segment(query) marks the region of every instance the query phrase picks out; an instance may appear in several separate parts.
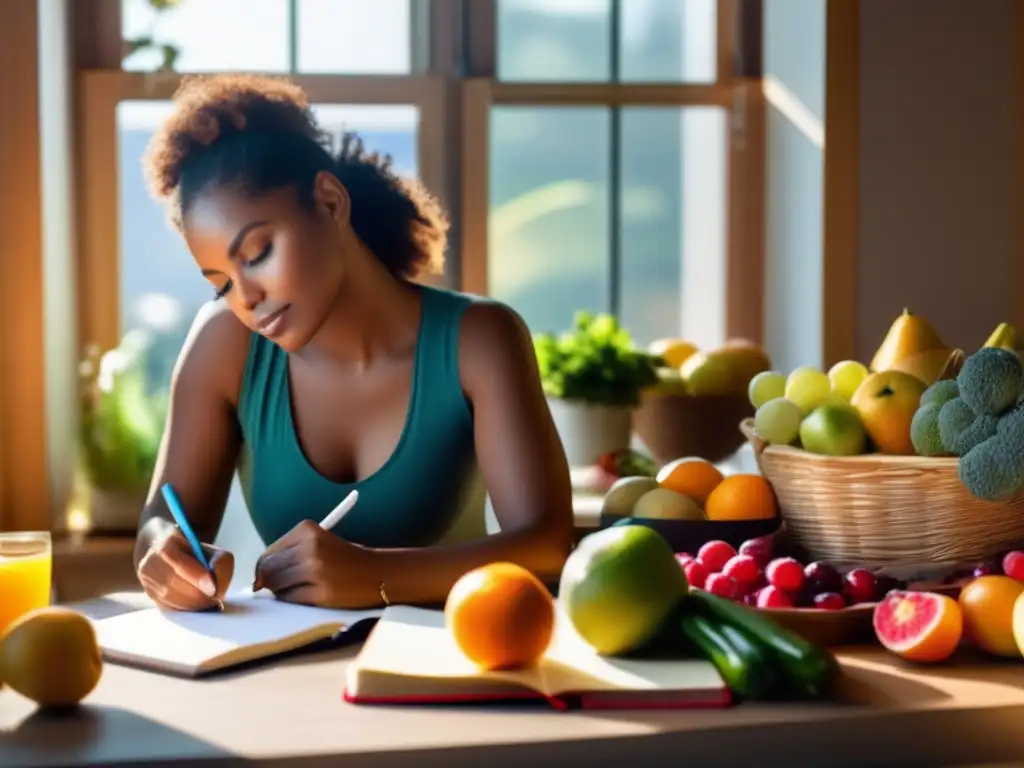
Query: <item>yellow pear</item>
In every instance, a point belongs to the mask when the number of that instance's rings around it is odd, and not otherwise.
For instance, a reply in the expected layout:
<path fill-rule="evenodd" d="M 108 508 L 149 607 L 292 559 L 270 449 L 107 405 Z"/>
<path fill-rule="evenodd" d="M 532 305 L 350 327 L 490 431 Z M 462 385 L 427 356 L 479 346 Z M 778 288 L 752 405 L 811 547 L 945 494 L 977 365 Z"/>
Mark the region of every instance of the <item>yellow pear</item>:
<path fill-rule="evenodd" d="M 1012 325 L 1005 323 L 1000 323 L 983 345 L 984 348 L 1002 348 L 1010 351 L 1014 351 L 1016 346 L 1016 330 Z"/>
<path fill-rule="evenodd" d="M 954 350 L 943 348 L 937 348 L 897 359 L 888 370 L 900 371 L 911 374 L 929 386 L 938 380 Z"/>
<path fill-rule="evenodd" d="M 870 371 L 880 371 L 891 370 L 898 361 L 920 353 L 938 349 L 946 349 L 937 333 L 928 322 L 904 309 L 902 314 L 895 320 L 881 345 L 871 361 Z"/>

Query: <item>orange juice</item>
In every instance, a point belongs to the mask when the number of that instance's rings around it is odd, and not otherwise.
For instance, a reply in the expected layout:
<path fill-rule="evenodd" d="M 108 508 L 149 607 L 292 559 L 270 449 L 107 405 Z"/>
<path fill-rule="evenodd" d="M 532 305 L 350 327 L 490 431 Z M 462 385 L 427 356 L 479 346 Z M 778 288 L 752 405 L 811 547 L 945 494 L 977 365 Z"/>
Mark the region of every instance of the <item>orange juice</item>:
<path fill-rule="evenodd" d="M 10 624 L 29 611 L 49 605 L 50 601 L 52 560 L 49 535 L 37 533 L 15 534 L 0 534 L 0 636 Z"/>

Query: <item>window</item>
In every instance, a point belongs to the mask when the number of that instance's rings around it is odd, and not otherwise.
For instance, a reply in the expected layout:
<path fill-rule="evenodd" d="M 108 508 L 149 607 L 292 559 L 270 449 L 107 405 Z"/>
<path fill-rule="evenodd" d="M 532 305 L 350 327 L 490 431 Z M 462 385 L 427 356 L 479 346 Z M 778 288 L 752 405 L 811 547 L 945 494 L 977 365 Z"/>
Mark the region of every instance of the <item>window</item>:
<path fill-rule="evenodd" d="M 613 79 L 628 82 L 714 82 L 716 78 L 717 0 L 631 0 L 614 3 L 610 0 L 498 0 L 498 75 L 503 80 L 533 82 L 605 82 Z"/>
<path fill-rule="evenodd" d="M 200 306 L 214 297 L 210 285 L 200 274 L 179 235 L 168 228 L 163 209 L 148 197 L 142 174 L 141 161 L 153 131 L 171 110 L 169 102 L 122 101 L 117 107 L 120 244 L 120 322 L 122 334 L 132 330 L 140 330 L 153 340 L 147 360 L 147 378 L 153 394 L 160 394 L 165 390 L 185 336 Z M 338 137 L 346 130 L 357 130 L 369 149 L 392 155 L 397 172 L 415 175 L 418 170 L 418 108 L 406 105 L 331 105 L 317 104 L 314 111 L 322 127 Z"/>
<path fill-rule="evenodd" d="M 411 69 L 411 0 L 187 0 L 158 10 L 150 0 L 122 0 L 122 35 L 137 49 L 126 57 L 122 66 L 131 71 L 152 71 L 165 67 L 178 72 L 248 71 L 347 74 L 408 74 Z"/>
<path fill-rule="evenodd" d="M 728 109 L 732 106 L 732 92 L 718 73 L 727 51 L 719 50 L 720 25 L 729 22 L 729 3 L 696 0 L 497 0 L 496 71 L 468 100 L 476 114 L 473 125 L 488 134 L 480 153 L 488 171 L 486 205 L 484 233 L 464 248 L 463 274 L 470 276 L 471 287 L 513 304 L 534 331 L 558 331 L 568 326 L 576 309 L 615 313 L 639 343 L 680 334 L 702 345 L 720 344 L 728 335 L 725 320 L 730 166 Z M 477 212 L 467 192 L 464 202 Z"/>

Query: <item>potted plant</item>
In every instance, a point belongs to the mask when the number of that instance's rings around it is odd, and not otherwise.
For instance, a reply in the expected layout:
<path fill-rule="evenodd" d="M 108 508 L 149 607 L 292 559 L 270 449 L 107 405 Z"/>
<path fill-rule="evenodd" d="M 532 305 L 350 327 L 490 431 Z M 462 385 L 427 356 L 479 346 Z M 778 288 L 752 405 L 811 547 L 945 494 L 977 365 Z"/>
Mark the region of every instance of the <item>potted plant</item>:
<path fill-rule="evenodd" d="M 535 334 L 534 342 L 543 388 L 570 465 L 580 467 L 593 466 L 603 454 L 628 447 L 630 442 L 632 413 L 639 403 L 641 390 L 656 383 L 656 359 L 636 348 L 628 332 L 610 315 L 578 312 L 570 330 L 558 336 L 551 333 Z"/>
<path fill-rule="evenodd" d="M 110 533 L 134 533 L 144 505 L 157 457 L 166 407 L 166 397 L 149 394 L 146 387 L 146 359 L 150 338 L 140 330 L 127 333 L 119 346 L 101 355 L 96 348 L 90 349 L 80 368 L 82 390 L 78 461 L 79 485 L 85 489 L 90 531 Z"/>

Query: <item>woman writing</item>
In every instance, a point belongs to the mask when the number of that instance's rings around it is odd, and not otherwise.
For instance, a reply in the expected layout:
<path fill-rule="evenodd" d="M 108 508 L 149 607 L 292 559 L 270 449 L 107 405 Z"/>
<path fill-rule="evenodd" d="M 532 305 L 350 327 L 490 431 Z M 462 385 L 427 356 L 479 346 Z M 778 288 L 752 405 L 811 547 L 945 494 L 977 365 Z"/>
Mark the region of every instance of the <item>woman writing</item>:
<path fill-rule="evenodd" d="M 544 400 L 529 335 L 519 316 L 502 304 L 416 284 L 413 278 L 441 267 L 447 224 L 436 202 L 415 183 L 395 177 L 387 163 L 348 137 L 337 156 L 331 154 L 300 89 L 284 81 L 252 76 L 228 75 L 187 80 L 175 98 L 175 111 L 153 138 L 145 161 L 152 191 L 164 203 L 216 297 L 194 321 L 173 374 L 169 414 L 150 496 L 140 524 L 134 562 L 148 596 L 165 608 L 203 611 L 222 597 L 233 576 L 233 555 L 207 544 L 215 578 L 198 564 L 156 490 L 164 483 L 172 484 L 202 541 L 215 540 L 236 466 L 255 529 L 267 547 L 258 564 L 255 586 L 270 589 L 278 599 L 311 605 L 353 608 L 385 604 L 442 602 L 454 581 L 471 568 L 495 561 L 514 561 L 544 578 L 556 577 L 572 545 L 571 491 L 566 460 Z M 479 466 L 502 532 L 471 542 L 440 545 Z M 360 502 L 331 532 L 315 524 L 355 488 Z"/>

